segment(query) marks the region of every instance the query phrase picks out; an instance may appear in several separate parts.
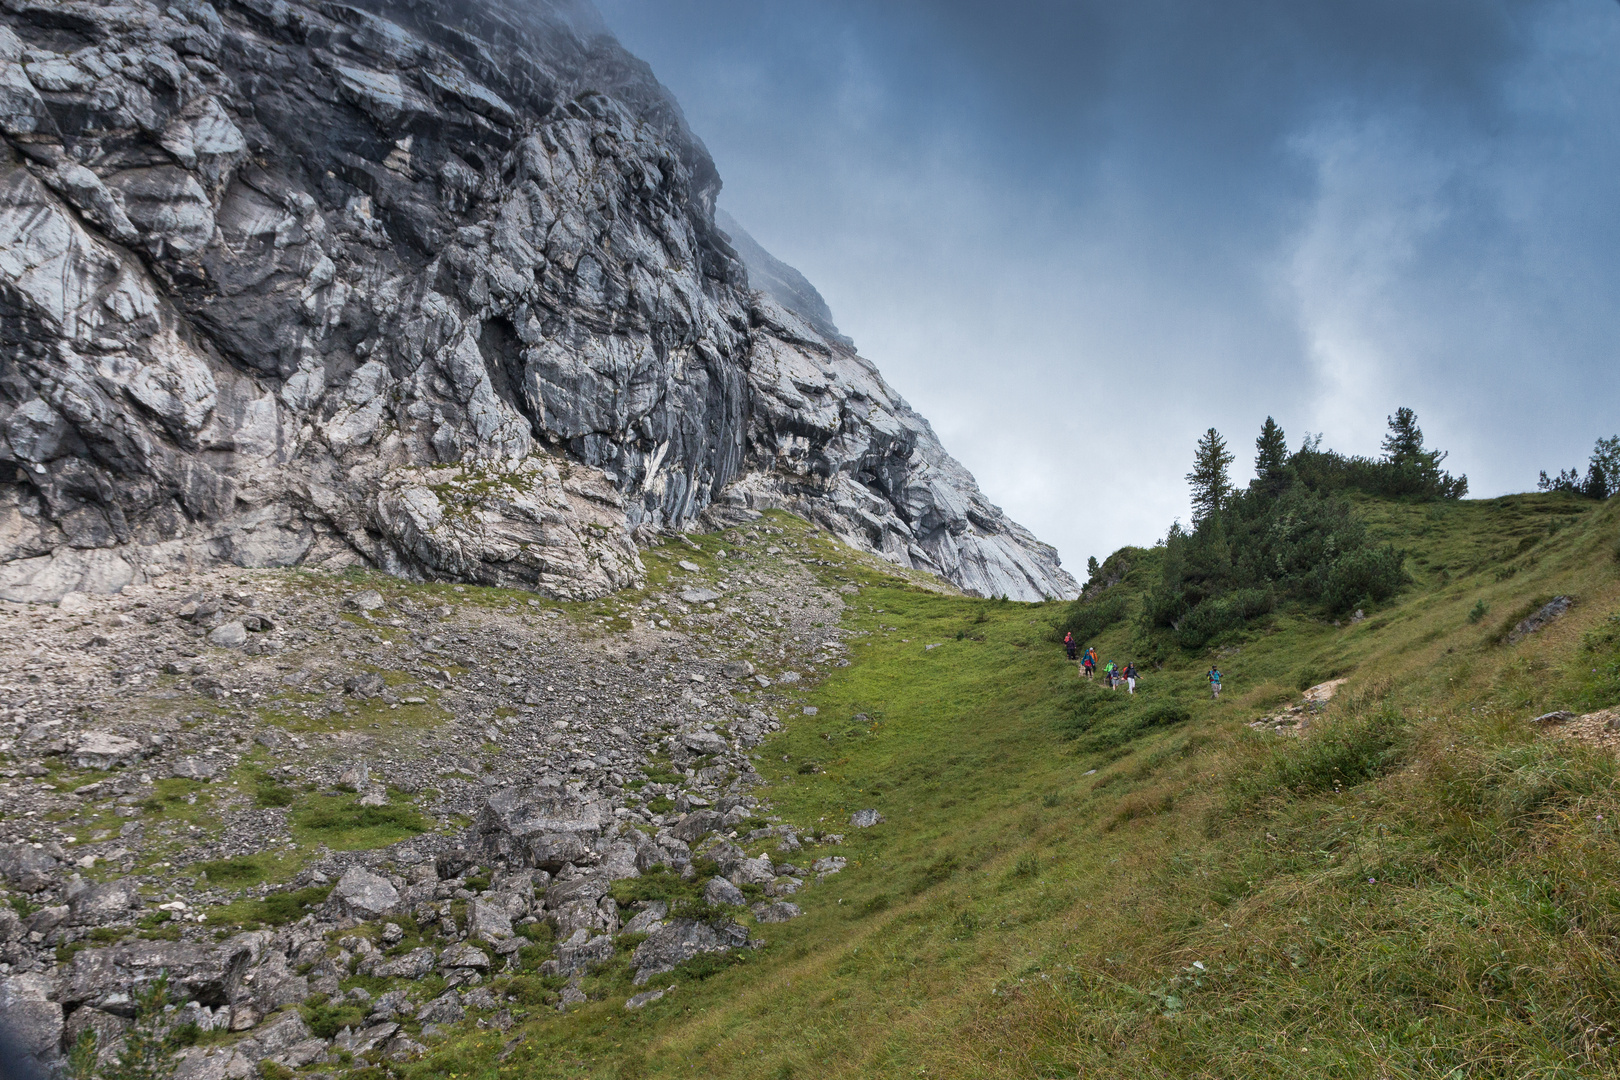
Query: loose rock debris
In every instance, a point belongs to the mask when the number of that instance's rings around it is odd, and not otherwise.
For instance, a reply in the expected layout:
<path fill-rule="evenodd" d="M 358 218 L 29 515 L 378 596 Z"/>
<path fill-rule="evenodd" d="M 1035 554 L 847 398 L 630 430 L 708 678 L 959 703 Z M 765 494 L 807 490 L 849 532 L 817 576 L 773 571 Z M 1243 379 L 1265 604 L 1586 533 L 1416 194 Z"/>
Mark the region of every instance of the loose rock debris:
<path fill-rule="evenodd" d="M 167 971 L 179 1021 L 236 1038 L 183 1053 L 178 1080 L 247 1078 L 267 1062 L 291 1068 L 322 1062 L 408 1060 L 456 1025 L 513 1026 L 525 1007 L 488 989 L 494 975 L 525 971 L 569 980 L 551 1003 L 561 1009 L 585 1000 L 580 978 L 613 958 L 620 934 L 646 935 L 630 954 L 638 987 L 696 957 L 757 946 L 751 927 L 800 916 L 789 896 L 845 867 L 843 858 L 796 854 L 813 842 L 759 801 L 752 752 L 788 712 L 804 711 L 795 681 L 843 663 L 842 596 L 801 564 L 795 533 L 764 521 L 726 533 L 724 571 L 704 572 L 700 601 L 690 572 L 664 589 L 566 611 L 527 594 L 290 572 L 210 570 L 50 606 L 0 604 L 0 883 L 16 904 L 0 907 L 0 1013 L 40 1061 L 55 1063 L 86 1027 L 112 1052 L 129 1021 L 132 991 Z M 655 900 L 620 909 L 612 882 L 653 873 L 695 879 L 705 866 L 703 918 Z M 328 1037 L 316 1036 L 295 1007 L 315 999 L 363 1018 Z M 359 974 L 387 982 L 378 994 L 345 982 Z M 789 550 L 780 560 L 760 553 L 766 539 Z M 668 992 L 653 990 L 630 999 L 636 1009 Z M 443 991 L 424 999 L 427 976 Z"/>

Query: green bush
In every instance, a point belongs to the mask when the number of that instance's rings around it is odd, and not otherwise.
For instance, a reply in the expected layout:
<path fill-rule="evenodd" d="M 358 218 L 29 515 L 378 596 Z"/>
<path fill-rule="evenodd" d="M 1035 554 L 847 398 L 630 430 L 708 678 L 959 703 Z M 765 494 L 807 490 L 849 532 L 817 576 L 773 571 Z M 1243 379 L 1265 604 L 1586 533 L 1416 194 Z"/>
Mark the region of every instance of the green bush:
<path fill-rule="evenodd" d="M 1198 649 L 1221 633 L 1242 627 L 1247 620 L 1274 610 L 1276 605 L 1275 593 L 1268 589 L 1239 589 L 1220 597 L 1204 600 L 1180 619 L 1175 629 L 1176 643 L 1187 649 Z"/>
<path fill-rule="evenodd" d="M 1126 615 L 1127 598 L 1121 593 L 1106 593 L 1101 597 L 1093 601 L 1077 600 L 1067 606 L 1057 621 L 1056 634 L 1060 638 L 1066 633 L 1073 633 L 1078 648 L 1084 648 L 1106 629 L 1122 621 Z"/>
<path fill-rule="evenodd" d="M 1154 703 L 1143 712 L 1140 723 L 1144 727 L 1165 727 L 1187 722 L 1191 719 L 1191 712 L 1185 707 L 1173 701 Z"/>
<path fill-rule="evenodd" d="M 304 833 L 303 839 L 313 843 L 324 843 L 337 850 L 354 850 L 382 846 L 431 830 L 433 824 L 411 805 L 362 806 L 354 796 L 318 796 L 305 801 L 291 812 L 290 821 L 295 831 Z"/>
<path fill-rule="evenodd" d="M 1390 544 L 1380 548 L 1369 548 L 1347 553 L 1336 560 L 1329 571 L 1323 594 L 1323 603 L 1330 613 L 1337 614 L 1391 598 L 1409 579 L 1404 569 L 1405 556 Z"/>
<path fill-rule="evenodd" d="M 746 951 L 737 951 L 701 953 L 677 966 L 674 970 L 675 974 L 683 978 L 700 981 L 721 973 L 738 964 L 747 962 L 748 956 Z"/>
<path fill-rule="evenodd" d="M 308 907 L 312 907 L 324 901 L 331 891 L 331 886 L 314 886 L 297 890 L 271 893 L 260 901 L 263 914 L 260 921 L 270 925 L 282 925 L 301 918 Z"/>
<path fill-rule="evenodd" d="M 292 805 L 296 799 L 297 793 L 293 788 L 280 783 L 263 770 L 251 774 L 250 783 L 256 805 L 262 808 L 284 808 Z"/>
<path fill-rule="evenodd" d="M 314 1035 L 323 1039 L 333 1039 L 345 1026 L 358 1031 L 367 1015 L 367 1009 L 354 1002 L 331 1003 L 326 995 L 317 993 L 303 1003 L 298 1009 Z"/>
<path fill-rule="evenodd" d="M 238 856 L 233 858 L 196 863 L 193 868 L 197 871 L 206 874 L 211 884 L 225 886 L 239 886 L 253 884 L 263 881 L 268 874 L 263 856 Z"/>

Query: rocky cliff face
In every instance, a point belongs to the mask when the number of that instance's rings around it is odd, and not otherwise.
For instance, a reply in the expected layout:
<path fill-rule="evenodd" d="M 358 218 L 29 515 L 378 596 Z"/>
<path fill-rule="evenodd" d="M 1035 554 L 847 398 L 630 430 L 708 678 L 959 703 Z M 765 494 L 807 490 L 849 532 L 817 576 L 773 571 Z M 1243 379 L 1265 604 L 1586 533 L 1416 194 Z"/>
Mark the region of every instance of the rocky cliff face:
<path fill-rule="evenodd" d="M 813 288 L 739 235 L 747 264 L 714 221 L 719 175 L 666 90 L 609 36 L 592 9 L 568 0 L 405 0 L 397 2 L 2 0 L 0 25 L 0 598 L 45 600 L 220 561 L 252 566 L 365 562 L 404 574 L 526 586 L 564 597 L 593 596 L 640 580 L 635 535 L 774 506 L 793 508 L 856 544 L 983 594 L 1031 598 L 1075 593 L 1054 552 L 991 506 L 926 425 L 836 330 Z"/>

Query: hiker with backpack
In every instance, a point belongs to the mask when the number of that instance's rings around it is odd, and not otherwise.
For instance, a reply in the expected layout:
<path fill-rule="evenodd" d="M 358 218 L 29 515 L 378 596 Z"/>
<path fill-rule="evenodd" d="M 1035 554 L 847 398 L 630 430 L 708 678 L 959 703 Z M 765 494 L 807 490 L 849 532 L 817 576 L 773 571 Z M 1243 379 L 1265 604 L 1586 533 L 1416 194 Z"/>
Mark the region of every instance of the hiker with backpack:
<path fill-rule="evenodd" d="M 1081 662 L 1084 675 L 1088 679 L 1092 679 L 1097 663 L 1097 658 L 1094 648 L 1088 647 Z"/>
<path fill-rule="evenodd" d="M 1212 666 L 1206 677 L 1212 685 L 1212 689 L 1213 697 L 1218 700 L 1221 690 L 1221 681 L 1222 677 L 1221 673 L 1217 667 Z"/>
<path fill-rule="evenodd" d="M 1133 696 L 1138 676 L 1137 671 L 1133 662 L 1128 662 L 1124 670 L 1124 677 L 1127 687 L 1129 693 Z"/>
<path fill-rule="evenodd" d="M 1067 658 L 1071 662 L 1077 660 L 1078 651 L 1078 647 L 1073 637 L 1072 632 L 1066 632 L 1063 643 Z"/>
<path fill-rule="evenodd" d="M 1117 665 L 1113 662 L 1109 662 L 1105 670 L 1106 680 L 1110 690 L 1116 689 L 1117 685 Z"/>

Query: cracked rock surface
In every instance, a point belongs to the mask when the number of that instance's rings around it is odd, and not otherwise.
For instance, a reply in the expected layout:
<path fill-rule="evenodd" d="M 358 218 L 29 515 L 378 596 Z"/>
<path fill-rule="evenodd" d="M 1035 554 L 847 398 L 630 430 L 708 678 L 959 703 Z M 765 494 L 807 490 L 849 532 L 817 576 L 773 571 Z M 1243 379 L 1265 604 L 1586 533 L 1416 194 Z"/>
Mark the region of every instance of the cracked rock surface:
<path fill-rule="evenodd" d="M 549 596 L 584 599 L 638 584 L 644 573 L 632 536 L 745 520 L 742 511 L 789 507 L 856 546 L 979 594 L 1028 599 L 1076 594 L 1054 551 L 1005 517 L 835 325 L 815 289 L 736 229 L 737 247 L 714 220 L 720 176 L 671 97 L 580 0 L 453 0 L 410 4 L 289 0 L 4 0 L 0 19 L 0 598 L 52 602 L 68 592 L 103 592 L 209 566 L 365 565 L 412 577 L 530 588 Z"/>

